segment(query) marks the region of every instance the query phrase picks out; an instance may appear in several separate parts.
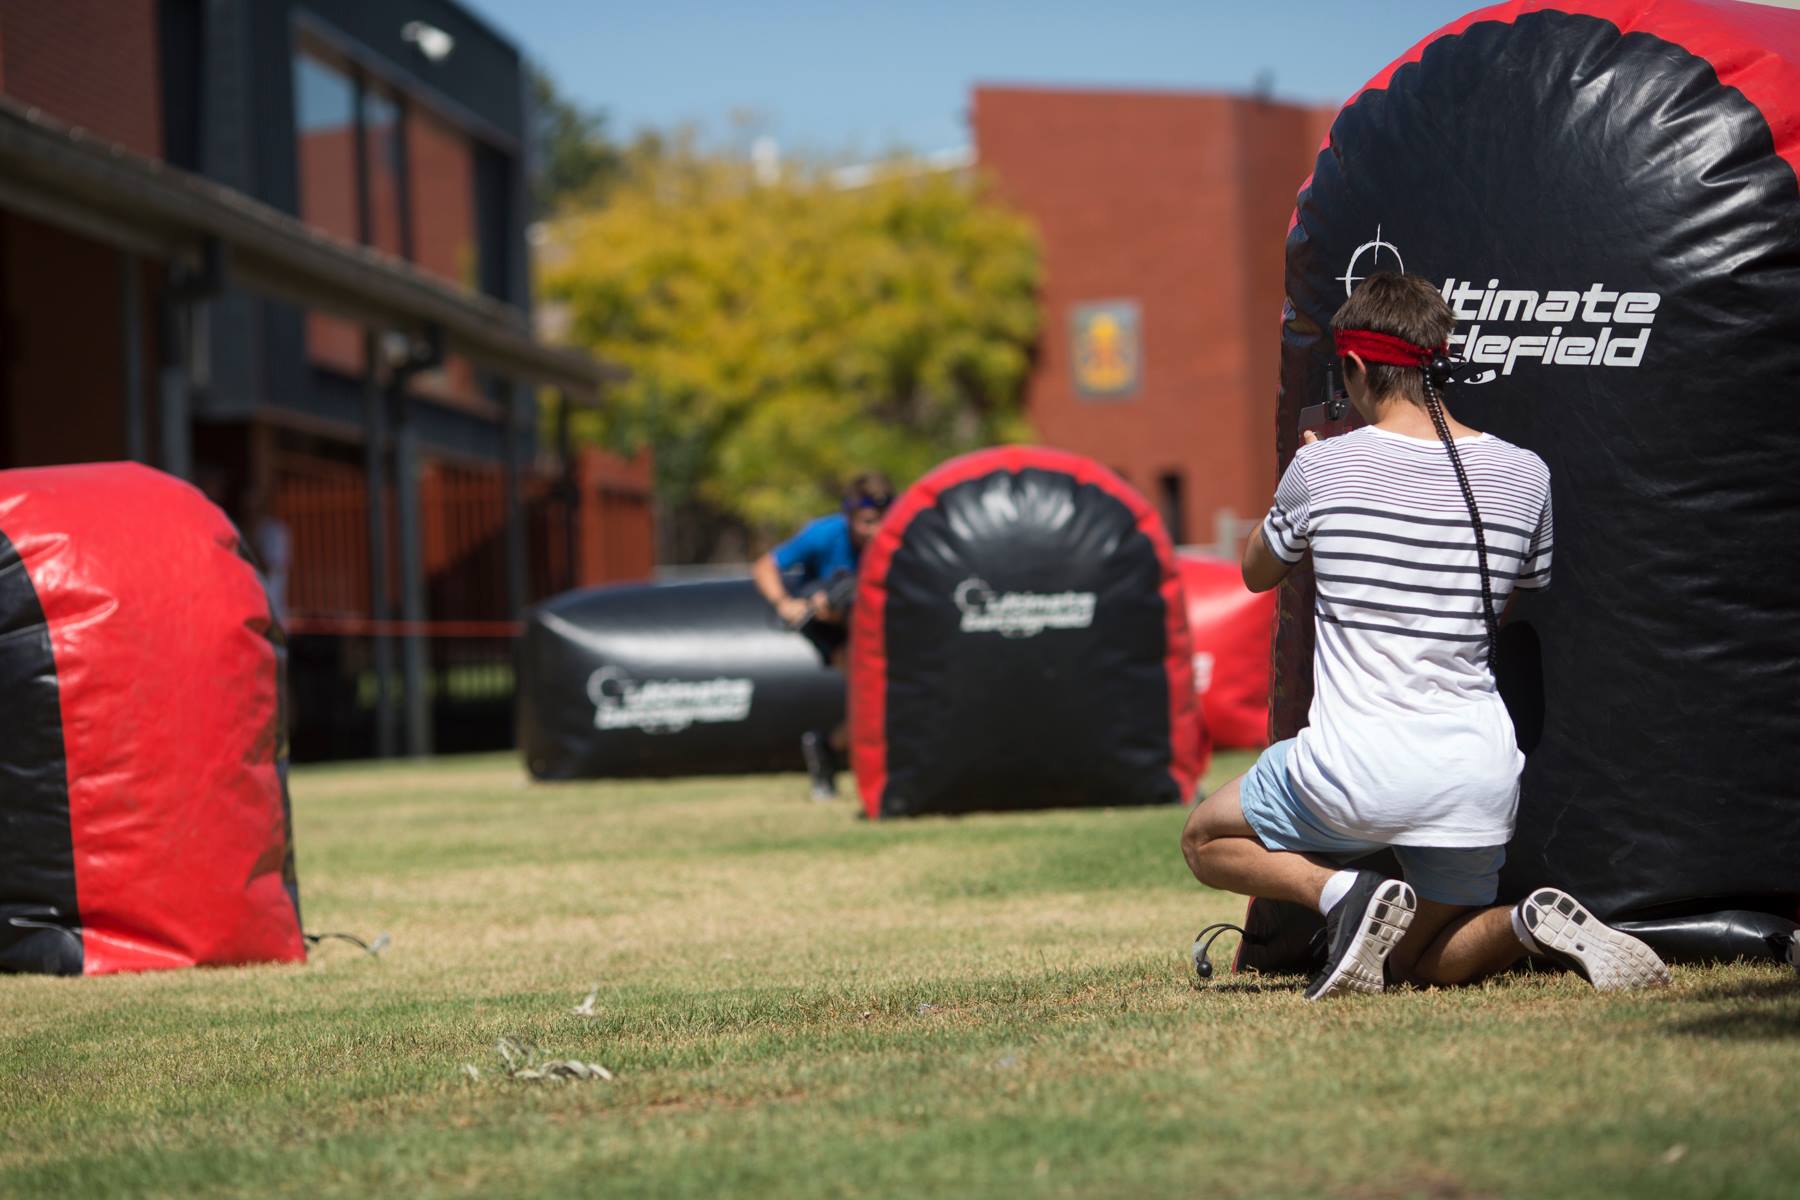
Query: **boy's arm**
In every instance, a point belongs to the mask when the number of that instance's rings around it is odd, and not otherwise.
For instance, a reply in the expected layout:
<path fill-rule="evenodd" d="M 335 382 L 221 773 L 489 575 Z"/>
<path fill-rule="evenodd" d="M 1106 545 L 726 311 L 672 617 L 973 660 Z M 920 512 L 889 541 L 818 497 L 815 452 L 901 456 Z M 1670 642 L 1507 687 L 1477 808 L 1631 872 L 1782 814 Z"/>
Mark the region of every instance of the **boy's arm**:
<path fill-rule="evenodd" d="M 1554 528 L 1551 498 L 1546 490 L 1537 526 L 1515 582 L 1515 591 L 1539 589 L 1549 586 L 1554 543 Z"/>
<path fill-rule="evenodd" d="M 1505 624 L 1513 612 L 1521 592 L 1546 588 L 1550 582 L 1554 535 L 1553 515 L 1550 494 L 1546 491 L 1538 523 L 1517 577 L 1499 619 L 1499 624 Z"/>
<path fill-rule="evenodd" d="M 1270 512 L 1257 530 L 1247 541 L 1242 562 L 1242 575 L 1246 588 L 1253 592 L 1265 592 L 1279 585 L 1295 565 L 1305 557 L 1310 545 L 1309 516 L 1310 500 L 1300 458 L 1296 455 L 1279 482 Z M 1317 434 L 1307 431 L 1302 434 L 1303 447 L 1319 441 Z"/>
<path fill-rule="evenodd" d="M 786 624 L 796 625 L 805 620 L 810 608 L 807 601 L 790 596 L 782 578 L 782 570 L 775 553 L 771 552 L 763 555 L 752 565 L 752 579 L 759 592 Z"/>
<path fill-rule="evenodd" d="M 1252 592 L 1265 592 L 1279 585 L 1295 564 L 1282 559 L 1273 552 L 1260 525 L 1247 539 L 1242 564 L 1242 574 L 1246 588 Z"/>
<path fill-rule="evenodd" d="M 812 522 L 787 541 L 758 559 L 752 569 L 752 578 L 759 591 L 787 624 L 797 626 L 811 615 L 813 607 L 810 599 L 792 596 L 787 589 L 782 573 L 807 563 L 816 555 L 819 536 L 818 522 Z"/>

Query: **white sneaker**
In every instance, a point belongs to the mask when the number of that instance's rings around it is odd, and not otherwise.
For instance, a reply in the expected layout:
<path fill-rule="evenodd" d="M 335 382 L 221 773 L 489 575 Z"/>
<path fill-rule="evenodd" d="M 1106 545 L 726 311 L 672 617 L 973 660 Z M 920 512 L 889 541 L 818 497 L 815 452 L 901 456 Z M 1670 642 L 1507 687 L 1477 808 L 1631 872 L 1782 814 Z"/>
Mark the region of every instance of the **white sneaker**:
<path fill-rule="evenodd" d="M 1579 971 L 1599 992 L 1668 985 L 1672 975 L 1657 954 L 1642 940 L 1606 925 L 1570 895 L 1556 888 L 1539 888 L 1518 904 L 1516 911 L 1544 954 Z"/>
<path fill-rule="evenodd" d="M 1345 993 L 1379 993 L 1385 987 L 1385 960 L 1404 935 L 1416 911 L 1416 895 L 1407 883 L 1370 871 L 1359 871 L 1353 885 L 1326 917 L 1327 963 L 1306 987 L 1305 998 L 1310 1002 Z"/>

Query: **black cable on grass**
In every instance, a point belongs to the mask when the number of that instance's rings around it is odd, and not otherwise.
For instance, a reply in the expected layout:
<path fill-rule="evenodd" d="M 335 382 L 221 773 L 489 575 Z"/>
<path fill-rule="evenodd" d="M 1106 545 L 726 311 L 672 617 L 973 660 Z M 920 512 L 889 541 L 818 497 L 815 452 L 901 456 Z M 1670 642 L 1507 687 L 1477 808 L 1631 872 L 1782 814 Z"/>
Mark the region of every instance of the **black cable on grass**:
<path fill-rule="evenodd" d="M 385 948 L 389 941 L 388 935 L 384 933 L 377 936 L 373 942 L 367 942 L 353 934 L 338 932 L 325 932 L 321 933 L 303 933 L 303 938 L 309 948 L 315 947 L 325 939 L 343 940 L 357 946 L 372 957 L 379 957 L 381 950 Z"/>
<path fill-rule="evenodd" d="M 1246 937 L 1248 932 L 1242 927 L 1231 923 L 1221 922 L 1207 926 L 1196 935 L 1190 955 L 1199 981 L 1211 980 L 1214 971 L 1210 958 L 1212 944 L 1225 933 L 1234 931 Z"/>

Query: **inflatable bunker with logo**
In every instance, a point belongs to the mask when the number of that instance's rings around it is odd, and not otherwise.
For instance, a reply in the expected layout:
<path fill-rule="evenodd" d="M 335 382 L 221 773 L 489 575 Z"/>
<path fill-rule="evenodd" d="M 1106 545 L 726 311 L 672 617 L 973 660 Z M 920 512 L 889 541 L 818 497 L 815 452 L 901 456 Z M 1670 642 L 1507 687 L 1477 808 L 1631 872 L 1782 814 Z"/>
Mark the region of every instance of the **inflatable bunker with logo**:
<path fill-rule="evenodd" d="M 865 808 L 871 817 L 1084 805 L 1104 806 L 1186 802 L 1202 769 L 1185 609 L 1170 542 L 1154 510 L 1114 473 L 1084 458 L 1044 448 L 1004 447 L 970 454 L 940 466 L 901 495 L 863 557 L 851 639 L 852 759 Z"/>
<path fill-rule="evenodd" d="M 256 569 L 242 557 L 235 528 L 197 489 L 134 463 L 0 471 L 0 970 L 73 975 L 304 959 L 286 789 L 286 752 L 281 703 L 284 644 Z"/>
<path fill-rule="evenodd" d="M 1676 959 L 1767 955 L 1792 930 L 1800 881 L 1800 443 L 1800 13 L 1730 0 L 1561 0 L 1487 7 L 1432 34 L 1378 75 L 1340 111 L 1299 198 L 1287 245 L 1287 290 L 1278 439 L 1282 465 L 1297 449 L 1301 409 L 1322 399 L 1331 347 L 1327 322 L 1360 277 L 1400 268 L 1439 282 L 1460 321 L 1451 349 L 1468 364 L 1448 399 L 1460 419 L 1538 452 L 1551 468 L 1557 538 L 1551 587 L 1522 596 L 1497 654 L 1504 691 L 1528 759 L 1501 900 L 1545 883 L 1561 886 Z M 1271 725 L 1284 738 L 1305 723 L 1311 688 L 1313 581 L 1303 571 L 1282 589 Z M 1268 911 L 1254 915 L 1243 962 L 1272 967 L 1290 940 Z"/>
<path fill-rule="evenodd" d="M 1252 593 L 1243 584 L 1241 564 L 1233 560 L 1184 552 L 1176 560 L 1186 599 L 1188 622 L 1193 651 L 1194 679 L 1204 728 L 1214 748 L 1259 748 L 1267 744 L 1271 644 L 1277 599 L 1274 592 Z"/>
<path fill-rule="evenodd" d="M 844 718 L 843 675 L 826 665 L 812 643 L 780 622 L 748 579 L 619 586 L 574 591 L 551 599 L 529 612 L 519 646 L 518 741 L 529 772 L 539 779 L 692 775 L 801 769 L 800 739 L 806 731 L 830 729 Z"/>

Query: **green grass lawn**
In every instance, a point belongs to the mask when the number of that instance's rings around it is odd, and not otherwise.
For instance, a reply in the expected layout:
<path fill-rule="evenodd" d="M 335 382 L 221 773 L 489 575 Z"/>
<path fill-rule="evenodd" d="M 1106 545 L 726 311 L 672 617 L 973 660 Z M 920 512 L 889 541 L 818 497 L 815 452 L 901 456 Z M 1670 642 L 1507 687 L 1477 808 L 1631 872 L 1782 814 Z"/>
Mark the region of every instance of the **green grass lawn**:
<path fill-rule="evenodd" d="M 1239 916 L 1242 902 L 1193 884 L 1176 849 L 1181 813 L 1168 808 L 855 823 L 850 803 L 811 805 L 798 777 L 532 786 L 509 759 L 424 765 L 296 770 L 292 787 L 307 928 L 392 934 L 380 960 L 329 942 L 306 965 L 84 979 L 0 977 L 0 1195 L 117 1194 L 831 1196 L 1658 1197 L 1776 1196 L 1800 1193 L 1800 987 L 1788 968 L 1678 969 L 1673 989 L 1602 998 L 1568 975 L 1517 974 L 1478 988 L 1303 1003 L 1288 979 L 1192 987 L 1184 952 L 1200 924 Z M 506 1077 L 493 1047 L 503 1036 L 611 1069 L 613 1082 L 528 1083 Z M 596 987 L 592 1016 L 571 1011 Z"/>

